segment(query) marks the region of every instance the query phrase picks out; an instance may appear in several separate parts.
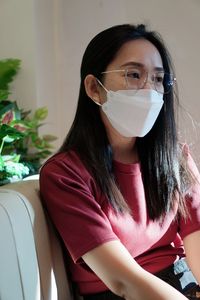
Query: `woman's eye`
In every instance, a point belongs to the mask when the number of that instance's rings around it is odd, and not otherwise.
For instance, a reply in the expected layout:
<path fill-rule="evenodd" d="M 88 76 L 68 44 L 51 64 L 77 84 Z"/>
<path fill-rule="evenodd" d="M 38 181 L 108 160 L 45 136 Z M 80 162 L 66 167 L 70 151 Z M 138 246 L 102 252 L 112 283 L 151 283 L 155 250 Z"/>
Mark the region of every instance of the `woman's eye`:
<path fill-rule="evenodd" d="M 133 79 L 140 79 L 141 77 L 140 72 L 136 71 L 129 71 L 128 73 L 127 71 L 127 76 Z"/>
<path fill-rule="evenodd" d="M 155 77 L 155 81 L 158 83 L 163 83 L 164 78 L 163 77 L 163 76 L 158 75 L 156 76 Z"/>

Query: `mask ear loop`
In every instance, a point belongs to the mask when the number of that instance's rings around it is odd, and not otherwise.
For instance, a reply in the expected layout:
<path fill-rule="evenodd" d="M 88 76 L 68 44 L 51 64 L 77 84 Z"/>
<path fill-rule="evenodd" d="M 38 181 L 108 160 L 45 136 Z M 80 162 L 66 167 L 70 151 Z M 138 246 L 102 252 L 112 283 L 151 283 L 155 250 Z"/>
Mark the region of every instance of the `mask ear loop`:
<path fill-rule="evenodd" d="M 103 89 L 108 93 L 108 91 L 98 78 L 96 78 L 96 80 Z M 93 99 L 92 99 L 94 103 L 98 105 L 98 106 L 102 106 L 102 104 L 98 102 Z"/>
<path fill-rule="evenodd" d="M 108 90 L 106 88 L 97 77 L 96 79 L 97 81 L 106 92 L 108 93 Z"/>

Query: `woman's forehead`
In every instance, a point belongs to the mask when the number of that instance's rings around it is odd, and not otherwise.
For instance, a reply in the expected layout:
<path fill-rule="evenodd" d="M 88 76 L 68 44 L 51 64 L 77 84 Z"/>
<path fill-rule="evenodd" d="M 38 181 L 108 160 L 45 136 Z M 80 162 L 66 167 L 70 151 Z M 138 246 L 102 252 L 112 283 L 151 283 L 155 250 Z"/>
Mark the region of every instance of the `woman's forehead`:
<path fill-rule="evenodd" d="M 134 40 L 126 42 L 119 50 L 110 65 L 116 65 L 121 66 L 126 65 L 126 66 L 134 64 L 140 64 L 147 67 L 158 68 L 162 68 L 163 66 L 162 59 L 158 50 L 151 42 L 145 39 L 136 39 L 138 40 Z"/>

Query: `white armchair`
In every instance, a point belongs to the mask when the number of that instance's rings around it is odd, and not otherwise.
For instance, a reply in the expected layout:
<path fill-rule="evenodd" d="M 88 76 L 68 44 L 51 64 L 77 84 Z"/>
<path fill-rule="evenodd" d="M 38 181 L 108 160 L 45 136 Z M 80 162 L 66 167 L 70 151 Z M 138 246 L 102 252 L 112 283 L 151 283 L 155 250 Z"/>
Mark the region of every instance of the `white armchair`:
<path fill-rule="evenodd" d="M 6 185 L 0 188 L 0 300 L 71 300 L 78 299 L 73 294 L 70 288 L 70 284 L 67 277 L 60 243 L 52 226 L 48 220 L 41 203 L 39 195 L 38 179 L 23 181 Z"/>

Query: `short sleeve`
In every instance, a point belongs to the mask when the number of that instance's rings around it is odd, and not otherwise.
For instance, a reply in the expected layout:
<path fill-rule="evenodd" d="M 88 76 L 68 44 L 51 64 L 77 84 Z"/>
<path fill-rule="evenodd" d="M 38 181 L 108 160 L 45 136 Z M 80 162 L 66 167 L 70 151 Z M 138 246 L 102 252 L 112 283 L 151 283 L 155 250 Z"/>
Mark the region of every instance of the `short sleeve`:
<path fill-rule="evenodd" d="M 188 145 L 184 145 L 183 149 L 185 158 L 187 162 L 187 166 L 192 175 L 194 179 L 194 182 L 186 194 L 185 198 L 187 209 L 188 207 L 188 217 L 185 219 L 182 217 L 179 224 L 180 228 L 180 235 L 182 239 L 189 234 L 198 230 L 200 230 L 200 175 L 197 167 L 194 161 L 191 156 Z"/>
<path fill-rule="evenodd" d="M 100 200 L 101 196 L 99 192 L 95 189 L 95 185 L 93 179 L 76 158 L 73 160 L 67 160 L 64 156 L 60 156 L 55 159 L 51 160 L 45 164 L 41 170 L 40 177 L 40 190 L 43 201 L 51 218 L 61 237 L 66 247 L 74 262 L 77 262 L 85 253 L 102 244 L 109 241 L 118 239 L 112 230 L 112 228 L 108 218 L 102 208 L 102 204 Z"/>

